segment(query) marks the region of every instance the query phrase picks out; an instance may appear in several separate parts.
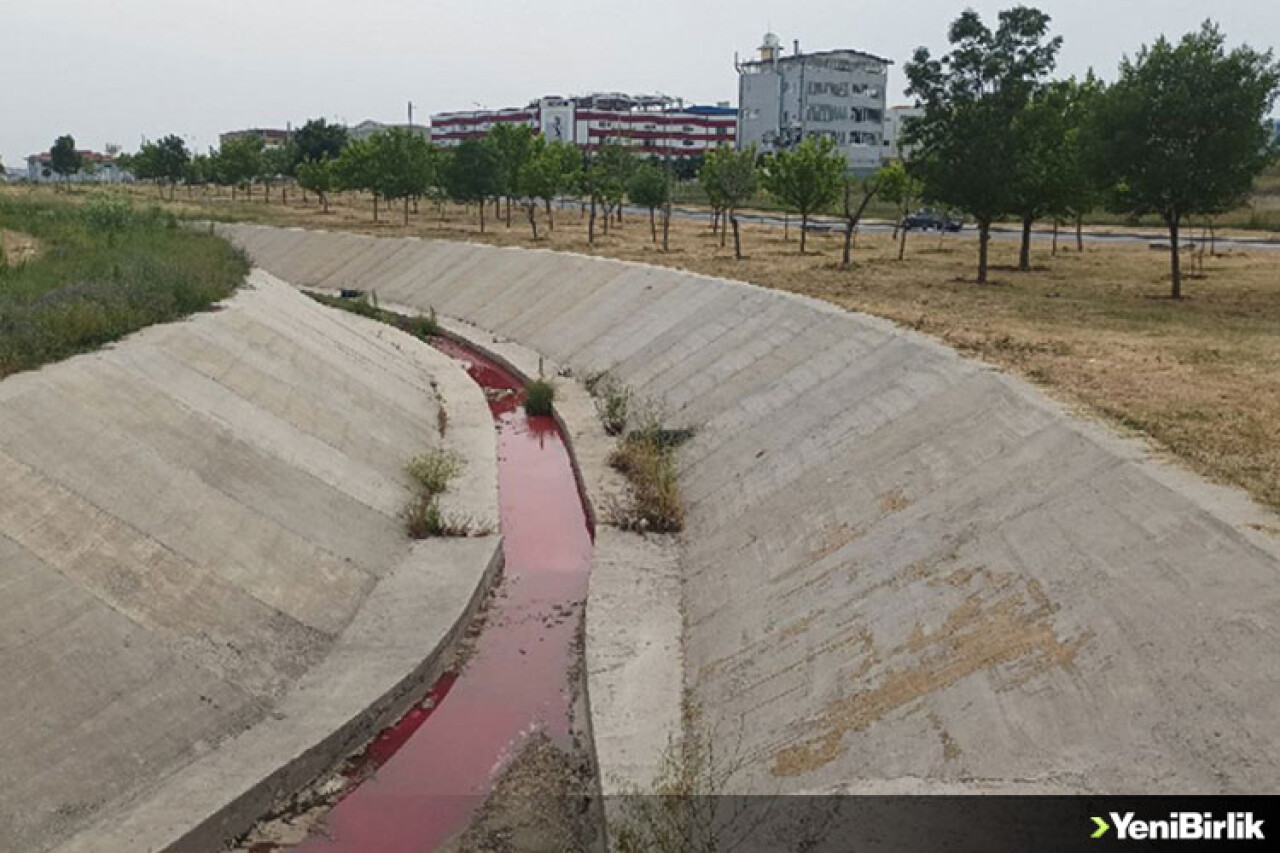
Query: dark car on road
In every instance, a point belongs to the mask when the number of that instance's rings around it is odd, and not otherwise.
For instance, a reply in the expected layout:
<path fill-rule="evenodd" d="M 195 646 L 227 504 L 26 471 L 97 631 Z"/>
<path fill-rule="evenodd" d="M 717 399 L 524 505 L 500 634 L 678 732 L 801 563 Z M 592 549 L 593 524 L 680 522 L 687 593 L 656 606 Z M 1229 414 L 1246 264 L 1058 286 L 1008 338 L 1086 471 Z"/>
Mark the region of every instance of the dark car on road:
<path fill-rule="evenodd" d="M 928 209 L 923 209 L 909 215 L 904 219 L 902 225 L 907 230 L 931 230 L 953 232 L 959 232 L 962 228 L 964 222 L 953 218 L 946 214 Z"/>

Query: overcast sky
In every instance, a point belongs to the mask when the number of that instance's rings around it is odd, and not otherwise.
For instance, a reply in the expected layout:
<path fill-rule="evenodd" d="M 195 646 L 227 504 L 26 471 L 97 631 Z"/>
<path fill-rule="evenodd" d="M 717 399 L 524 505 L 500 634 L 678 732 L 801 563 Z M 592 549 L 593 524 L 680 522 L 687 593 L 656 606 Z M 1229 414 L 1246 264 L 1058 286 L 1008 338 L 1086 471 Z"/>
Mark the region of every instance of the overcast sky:
<path fill-rule="evenodd" d="M 407 101 L 416 103 L 415 121 L 438 111 L 521 105 L 543 94 L 573 94 L 591 91 L 660 92 L 703 103 L 737 98 L 733 53 L 750 54 L 766 30 L 775 31 L 787 47 L 798 38 L 803 50 L 853 47 L 895 60 L 889 101 L 904 102 L 902 66 L 918 44 L 944 50 L 947 25 L 968 4 L 992 22 L 998 10 L 1014 4 L 955 0 L 737 0 L 731 3 L 687 0 L 251 0 L 63 0 L 57 4 L 18 2 L 0 4 L 0 156 L 8 167 L 21 164 L 28 153 L 46 150 L 55 136 L 70 131 L 80 147 L 100 150 L 109 141 L 134 151 L 142 138 L 177 132 L 199 151 L 215 144 L 223 129 L 294 124 L 319 116 L 355 123 L 365 119 L 404 121 Z M 1222 24 L 1230 40 L 1268 49 L 1280 36 L 1280 3 L 1275 0 L 1042 0 L 1038 5 L 1053 16 L 1053 32 L 1066 38 L 1058 68 L 1063 75 L 1082 73 L 1091 66 L 1110 80 L 1121 56 L 1165 33 L 1176 38 L 1210 16 Z"/>

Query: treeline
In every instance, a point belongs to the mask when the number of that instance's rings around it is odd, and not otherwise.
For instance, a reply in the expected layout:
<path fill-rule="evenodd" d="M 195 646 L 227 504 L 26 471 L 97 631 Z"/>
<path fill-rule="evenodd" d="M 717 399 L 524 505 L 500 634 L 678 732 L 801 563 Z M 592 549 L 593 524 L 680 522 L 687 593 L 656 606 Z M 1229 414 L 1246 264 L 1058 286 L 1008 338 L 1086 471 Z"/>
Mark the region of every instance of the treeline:
<path fill-rule="evenodd" d="M 799 252 L 804 253 L 812 216 L 837 210 L 844 227 L 843 265 L 850 266 L 851 247 L 863 214 L 875 197 L 895 205 L 899 222 L 921 202 L 969 217 L 979 230 L 977 282 L 988 281 L 988 247 L 993 223 L 1012 218 L 1023 226 L 1019 268 L 1029 271 L 1032 228 L 1039 221 L 1075 224 L 1078 244 L 1085 216 L 1102 207 L 1133 218 L 1157 214 L 1169 228 L 1173 296 L 1181 297 L 1181 231 L 1193 216 L 1205 221 L 1244 203 L 1256 177 L 1277 155 L 1265 122 L 1280 90 L 1280 70 L 1269 52 L 1226 48 L 1224 35 L 1210 21 L 1175 44 L 1163 38 L 1121 62 L 1118 81 L 1108 87 L 1090 73 L 1084 80 L 1052 80 L 1062 39 L 1050 36 L 1048 14 L 1021 6 L 1001 12 L 994 31 L 970 9 L 949 27 L 950 53 L 936 58 L 920 47 L 906 66 L 909 90 L 925 113 L 904 127 L 902 159 L 868 175 L 854 175 L 831 139 L 815 134 L 792 148 L 762 155 L 752 149 L 715 148 L 704 158 L 646 159 L 622 144 L 606 143 L 588 151 L 543 139 L 526 125 L 498 125 L 485 137 L 436 148 L 419 132 L 394 127 L 360 140 L 349 140 L 344 127 L 316 119 L 307 123 L 282 147 L 267 147 L 253 134 L 230 139 L 219 150 L 192 156 L 176 135 L 146 145 L 121 161 L 135 176 L 167 186 L 212 183 L 247 192 L 287 180 L 314 194 L 327 212 L 331 193 L 355 190 L 371 194 L 375 221 L 384 206 L 400 203 L 405 224 L 421 201 L 473 205 L 483 233 L 488 209 L 511 225 L 514 208 L 522 213 L 537 241 L 540 227 L 554 228 L 555 201 L 569 197 L 589 208 L 588 241 L 620 219 L 625 200 L 648 210 L 652 240 L 668 249 L 673 182 L 696 176 L 712 207 L 712 223 L 724 246 L 732 233 L 736 258 L 743 256 L 738 211 L 763 190 L 801 220 Z M 899 229 L 899 259 L 905 250 L 906 229 Z"/>
<path fill-rule="evenodd" d="M 920 181 L 924 197 L 966 212 L 979 227 L 978 283 L 986 283 L 991 223 L 1009 217 L 1022 223 L 1021 270 L 1028 270 L 1031 229 L 1037 220 L 1075 221 L 1078 233 L 1085 215 L 1101 207 L 1131 217 L 1158 215 L 1169 229 L 1173 298 L 1181 297 L 1181 230 L 1192 216 L 1209 220 L 1244 203 L 1257 177 L 1277 154 L 1265 123 L 1280 90 L 1280 69 L 1271 55 L 1243 47 L 1228 51 L 1223 33 L 1210 21 L 1175 44 L 1162 37 L 1121 63 L 1117 82 L 1107 87 L 1090 73 L 1084 80 L 1051 80 L 1062 40 L 1049 34 L 1050 17 L 1035 8 L 1018 7 L 1002 12 L 993 31 L 970 9 L 949 27 L 950 54 L 937 58 L 921 47 L 907 65 L 908 91 L 926 111 L 903 130 L 911 174 Z"/>

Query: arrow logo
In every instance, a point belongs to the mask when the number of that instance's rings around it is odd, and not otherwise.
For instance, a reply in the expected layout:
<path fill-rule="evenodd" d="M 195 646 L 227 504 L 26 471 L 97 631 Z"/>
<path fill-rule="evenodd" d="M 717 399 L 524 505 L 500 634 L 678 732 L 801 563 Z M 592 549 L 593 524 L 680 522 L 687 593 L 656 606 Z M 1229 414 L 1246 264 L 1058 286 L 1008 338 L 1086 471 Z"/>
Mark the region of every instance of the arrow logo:
<path fill-rule="evenodd" d="M 1095 816 L 1091 818 L 1097 826 L 1097 828 L 1090 837 L 1096 839 L 1101 837 L 1111 828 L 1105 820 L 1099 817 Z"/>

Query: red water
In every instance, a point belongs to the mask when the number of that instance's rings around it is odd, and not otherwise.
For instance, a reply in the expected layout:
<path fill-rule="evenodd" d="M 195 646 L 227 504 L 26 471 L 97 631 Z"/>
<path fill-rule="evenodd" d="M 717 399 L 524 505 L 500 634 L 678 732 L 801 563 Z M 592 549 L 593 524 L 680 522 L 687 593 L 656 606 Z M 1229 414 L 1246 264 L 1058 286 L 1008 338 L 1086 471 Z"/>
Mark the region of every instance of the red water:
<path fill-rule="evenodd" d="M 366 853 L 428 853 L 463 830 L 491 787 L 495 775 L 529 733 L 540 729 L 562 745 L 568 741 L 569 679 L 574 637 L 586 590 L 592 540 L 571 461 L 560 430 L 551 417 L 526 417 L 520 399 L 521 382 L 499 365 L 453 342 L 439 341 L 437 347 L 463 363 L 474 380 L 485 389 L 497 430 L 500 519 L 506 565 L 473 654 L 460 673 L 443 675 L 426 700 L 381 735 L 350 765 L 352 778 L 366 777 L 338 802 L 327 819 L 327 837 L 315 836 L 297 850 Z"/>

